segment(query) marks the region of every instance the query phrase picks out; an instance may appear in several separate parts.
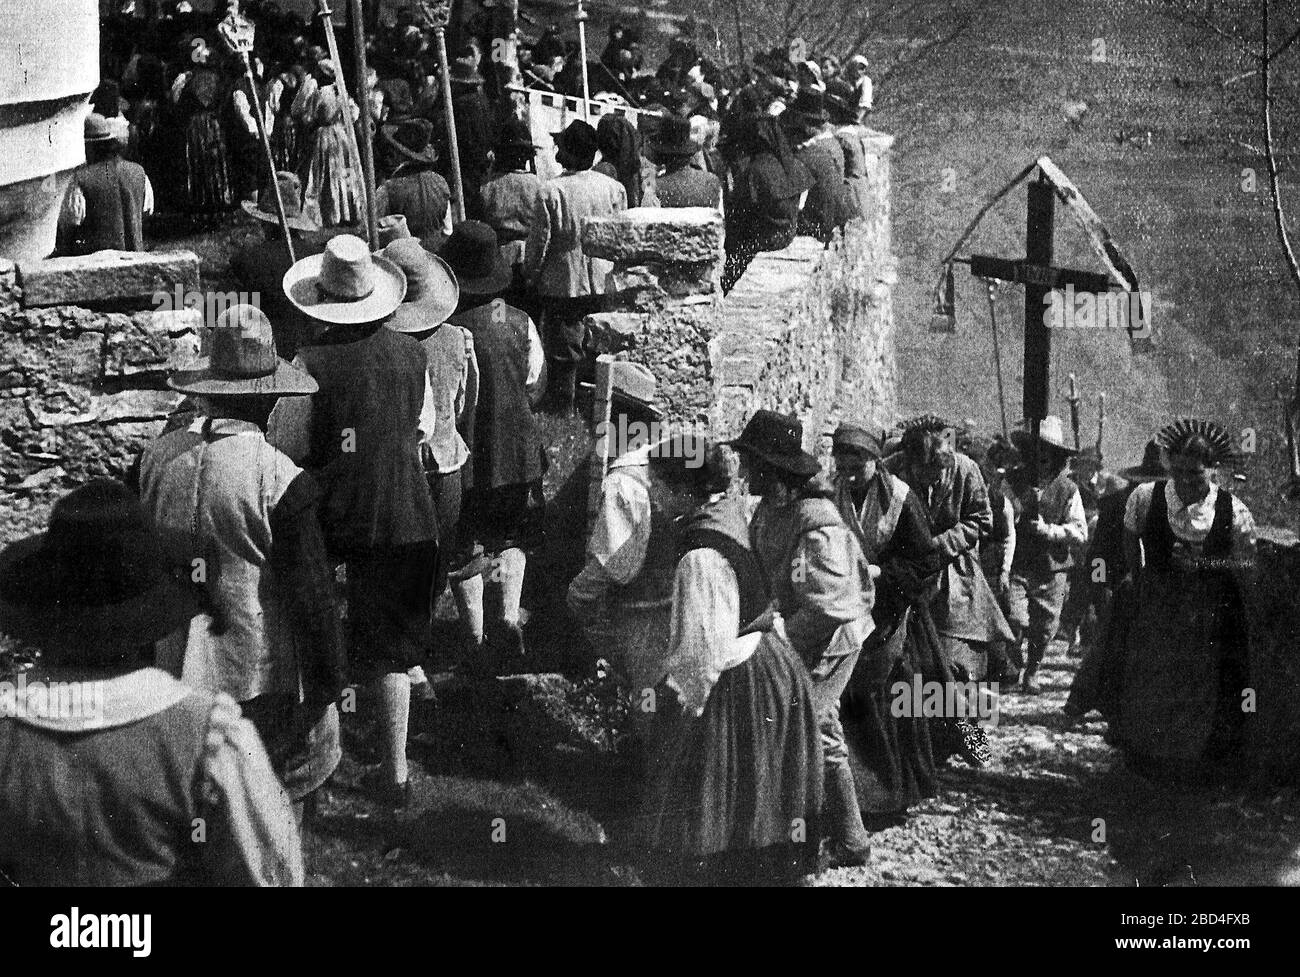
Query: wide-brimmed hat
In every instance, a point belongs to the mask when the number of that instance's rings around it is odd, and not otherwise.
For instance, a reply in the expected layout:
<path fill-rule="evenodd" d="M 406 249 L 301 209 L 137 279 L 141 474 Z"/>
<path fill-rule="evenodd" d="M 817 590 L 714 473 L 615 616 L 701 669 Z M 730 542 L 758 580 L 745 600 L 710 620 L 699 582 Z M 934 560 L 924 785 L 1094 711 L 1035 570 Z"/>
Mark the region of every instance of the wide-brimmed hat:
<path fill-rule="evenodd" d="M 395 241 L 412 238 L 405 215 L 400 214 L 384 215 L 378 219 L 376 226 L 378 238 L 378 245 L 381 251 Z"/>
<path fill-rule="evenodd" d="M 670 157 L 693 156 L 701 147 L 691 138 L 691 126 L 689 120 L 676 116 L 667 116 L 660 122 L 651 144 L 656 155 Z"/>
<path fill-rule="evenodd" d="M 382 126 L 380 130 L 381 139 L 390 147 L 406 159 L 419 163 L 432 164 L 439 158 L 436 147 L 433 143 L 434 128 L 432 122 L 421 117 Z"/>
<path fill-rule="evenodd" d="M 477 221 L 464 221 L 456 225 L 451 236 L 438 251 L 454 273 L 461 292 L 476 295 L 496 295 L 509 288 L 513 279 L 512 270 L 501 254 L 495 230 L 487 224 Z"/>
<path fill-rule="evenodd" d="M 749 420 L 740 437 L 727 443 L 737 451 L 755 456 L 772 466 L 799 476 L 811 476 L 820 472 L 820 465 L 816 458 L 802 448 L 802 425 L 797 417 L 768 410 L 758 410 Z"/>
<path fill-rule="evenodd" d="M 387 327 L 399 332 L 416 333 L 430 330 L 442 323 L 456 311 L 460 290 L 454 273 L 445 261 L 425 250 L 416 239 L 407 238 L 394 241 L 384 249 L 383 256 L 402 270 L 407 280 L 406 299 L 386 323 Z"/>
<path fill-rule="evenodd" d="M 1115 474 L 1129 482 L 1143 482 L 1159 480 L 1167 477 L 1168 473 L 1163 460 L 1162 449 L 1158 441 L 1151 439 L 1145 446 L 1142 460 L 1140 464 L 1118 470 Z"/>
<path fill-rule="evenodd" d="M 501 150 L 521 150 L 526 149 L 535 150 L 539 147 L 533 142 L 530 129 L 527 123 L 511 115 L 502 123 L 494 148 Z"/>
<path fill-rule="evenodd" d="M 313 394 L 318 390 L 318 384 L 310 375 L 279 357 L 275 348 L 271 323 L 262 311 L 252 305 L 237 305 L 224 310 L 218 317 L 209 334 L 209 355 L 201 359 L 190 368 L 173 372 L 167 381 L 169 387 L 185 394 L 207 396 L 286 396 Z"/>
<path fill-rule="evenodd" d="M 109 127 L 106 117 L 96 112 L 90 112 L 85 119 L 83 137 L 85 143 L 99 143 L 109 141 L 115 138 Z"/>
<path fill-rule="evenodd" d="M 832 435 L 832 453 L 844 452 L 867 455 L 872 458 L 880 459 L 882 452 L 882 440 L 880 435 L 858 425 L 842 422 Z"/>
<path fill-rule="evenodd" d="M 564 151 L 578 160 L 585 161 L 593 160 L 599 148 L 597 132 L 590 124 L 579 119 L 572 122 L 561 132 L 551 134 L 558 149 Z"/>
<path fill-rule="evenodd" d="M 85 664 L 99 663 L 132 648 L 146 646 L 180 629 L 199 611 L 190 590 L 169 570 L 156 534 L 148 528 L 138 498 L 119 482 L 101 478 L 78 488 L 54 503 L 47 530 L 15 542 L 0 552 L 0 630 L 46 652 L 60 652 Z"/>
<path fill-rule="evenodd" d="M 321 221 L 313 213 L 305 212 L 302 204 L 301 183 L 297 175 L 288 171 L 278 171 L 276 178 L 288 225 L 292 230 L 311 231 L 321 230 Z M 280 221 L 276 209 L 274 192 L 269 186 L 260 190 L 257 202 L 243 201 L 241 205 L 247 214 L 259 220 L 278 225 Z"/>
<path fill-rule="evenodd" d="M 353 235 L 343 234 L 330 239 L 322 253 L 302 258 L 287 271 L 283 280 L 283 289 L 290 302 L 309 317 L 332 324 L 353 324 L 378 321 L 387 318 L 403 302 L 407 282 L 402 271 L 385 258 L 372 255 L 366 243 Z"/>
<path fill-rule="evenodd" d="M 1059 451 L 1064 454 L 1072 456 L 1078 453 L 1077 449 L 1067 443 L 1064 434 L 1064 426 L 1060 417 L 1056 415 L 1048 415 L 1039 422 L 1039 442 Z M 1023 453 L 1028 454 L 1028 448 L 1030 436 L 1028 430 L 1017 430 L 1010 433 L 1014 445 Z"/>

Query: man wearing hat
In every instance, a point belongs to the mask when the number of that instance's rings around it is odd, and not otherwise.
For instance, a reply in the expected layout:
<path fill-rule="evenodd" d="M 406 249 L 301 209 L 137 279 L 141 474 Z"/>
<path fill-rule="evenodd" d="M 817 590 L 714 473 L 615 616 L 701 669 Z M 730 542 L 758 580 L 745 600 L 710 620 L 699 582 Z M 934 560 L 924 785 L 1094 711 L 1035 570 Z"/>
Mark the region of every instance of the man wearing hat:
<path fill-rule="evenodd" d="M 231 270 L 242 291 L 259 297 L 259 306 L 271 321 L 277 352 L 289 360 L 296 355 L 298 348 L 311 340 L 313 332 L 310 322 L 283 294 L 282 280 L 291 265 L 271 187 L 266 187 L 260 193 L 256 204 L 244 201 L 242 208 L 259 222 L 264 231 L 262 240 L 251 240 L 236 251 L 230 261 Z M 304 210 L 299 178 L 293 172 L 281 171 L 275 175 L 297 258 L 322 252 L 329 233 L 323 231 L 311 201 Z"/>
<path fill-rule="evenodd" d="M 829 119 L 823 92 L 804 87 L 800 92 L 791 110 L 782 116 L 795 155 L 812 176 L 813 184 L 800 216 L 800 232 L 828 243 L 834 230 L 843 226 L 845 209 L 845 162 L 842 148 L 828 125 Z"/>
<path fill-rule="evenodd" d="M 457 552 L 451 563 L 450 574 L 466 643 L 466 667 L 472 673 L 488 672 L 487 647 L 516 656 L 524 651 L 518 615 L 527 560 L 525 550 L 532 528 L 534 490 L 543 473 L 541 440 L 531 412 L 545 385 L 545 361 L 536 328 L 525 312 L 499 300 L 512 281 L 493 230 L 481 221 L 467 221 L 457 225 L 441 254 L 455 274 L 460 290 L 459 310 L 448 322 L 471 333 L 479 378 L 478 398 L 470 441 L 471 463 L 468 469 Z"/>
<path fill-rule="evenodd" d="M 655 179 L 660 206 L 666 207 L 705 207 L 722 210 L 722 187 L 717 177 L 695 166 L 693 162 L 701 147 L 692 139 L 690 122 L 678 116 L 666 116 L 661 122 L 652 145 L 655 160 L 660 168 Z"/>
<path fill-rule="evenodd" d="M 481 186 L 490 171 L 492 139 L 492 107 L 483 90 L 483 80 L 477 69 L 479 57 L 475 46 L 467 43 L 459 56 L 453 60 L 448 74 L 452 92 L 452 102 L 462 183 L 465 195 L 465 214 L 470 219 L 481 220 L 482 213 Z"/>
<path fill-rule="evenodd" d="M 87 254 L 102 250 L 145 251 L 143 216 L 153 212 L 154 205 L 152 185 L 142 166 L 121 158 L 121 146 L 104 117 L 92 111 L 84 122 L 86 162 L 75 171 L 68 187 L 59 221 L 60 254 Z"/>
<path fill-rule="evenodd" d="M 256 731 L 228 695 L 193 689 L 152 664 L 155 642 L 188 629 L 197 608 L 191 589 L 169 565 L 158 536 L 148 527 L 137 498 L 119 481 L 93 480 L 54 504 L 47 531 L 12 543 L 0 554 L 0 630 L 41 651 L 39 665 L 0 690 L 0 878 L 19 886 L 302 885 L 304 876 L 299 836 L 290 807 Z M 195 834 L 196 817 L 207 827 L 200 837 Z"/>
<path fill-rule="evenodd" d="M 581 244 L 581 226 L 584 218 L 608 217 L 627 208 L 627 194 L 621 182 L 592 170 L 598 148 L 597 132 L 587 123 L 576 119 L 562 132 L 554 135 L 561 173 L 546 184 L 527 244 L 525 275 L 544 304 L 543 333 L 551 360 L 553 406 L 561 411 L 572 407 L 578 362 L 582 359 L 584 338 L 583 317 L 600 309 L 606 279 L 613 266 L 609 261 L 584 255 Z"/>
<path fill-rule="evenodd" d="M 1079 720 L 1094 708 L 1111 715 L 1117 704 L 1124 663 L 1123 639 L 1114 625 L 1126 619 L 1129 610 L 1120 603 L 1131 598 L 1131 594 L 1120 586 L 1128 571 L 1124 545 L 1124 518 L 1129 498 L 1138 485 L 1160 481 L 1168 477 L 1159 443 L 1153 439 L 1146 444 L 1141 463 L 1116 471 L 1109 479 L 1120 482 L 1118 489 L 1100 496 L 1096 523 L 1084 562 L 1089 572 L 1089 597 L 1097 612 L 1096 641 L 1086 648 L 1063 711 L 1071 720 Z M 1096 581 L 1092 574 L 1095 568 L 1102 570 L 1102 579 Z"/>
<path fill-rule="evenodd" d="M 493 172 L 481 189 L 483 212 L 482 220 L 496 232 L 505 260 L 516 276 L 522 276 L 525 257 L 525 244 L 530 234 L 543 192 L 544 182 L 536 172 L 535 154 L 538 147 L 533 143 L 528 124 L 512 115 L 504 121 L 494 148 Z"/>
<path fill-rule="evenodd" d="M 404 215 L 411 234 L 428 248 L 436 249 L 451 232 L 450 190 L 446 180 L 433 169 L 439 155 L 433 144 L 433 124 L 425 119 L 416 118 L 380 128 L 380 139 L 400 161 L 390 177 L 376 189 L 376 205 L 379 216 Z"/>
<path fill-rule="evenodd" d="M 417 240 L 407 237 L 388 244 L 381 253 L 403 271 L 407 280 L 406 297 L 385 326 L 419 341 L 426 354 L 429 382 L 433 397 L 434 429 L 423 443 L 424 468 L 437 512 L 440 547 L 438 566 L 431 596 L 435 604 L 447 580 L 447 563 L 452 556 L 462 504 L 463 471 L 470 454 L 465 436 L 472 436 L 473 420 L 478 400 L 479 376 L 472 335 L 467 328 L 446 322 L 458 307 L 460 291 L 455 275 L 446 262 L 425 250 Z"/>
<path fill-rule="evenodd" d="M 138 467 L 145 516 L 167 543 L 174 565 L 189 569 L 200 590 L 202 613 L 193 619 L 186 638 L 160 654 L 188 685 L 231 696 L 254 723 L 290 796 L 300 806 L 327 780 L 341 758 L 336 700 L 343 688 L 344 650 L 332 580 L 317 515 L 318 491 L 314 479 L 266 441 L 270 413 L 281 397 L 305 397 L 319 389 L 310 376 L 277 356 L 267 316 L 253 306 L 239 305 L 222 312 L 209 334 L 209 355 L 193 367 L 170 375 L 169 387 L 199 400 L 202 412 L 188 427 L 167 432 L 144 449 Z"/>
<path fill-rule="evenodd" d="M 1069 473 L 1069 461 L 1077 452 L 1065 443 L 1061 418 L 1051 414 L 1040 422 L 1037 479 L 1024 469 L 1008 481 L 1008 489 L 1017 517 L 1017 543 L 1010 580 L 1011 619 L 1016 645 L 1027 645 L 1021 689 L 1030 694 L 1038 693 L 1037 672 L 1049 644 L 1055 634 L 1065 595 L 1067 572 L 1074 564 L 1070 548 L 1087 544 L 1087 520 L 1079 491 Z M 1033 457 L 1030 433 L 1024 431 L 1012 432 L 1012 441 L 1024 457 Z"/>
<path fill-rule="evenodd" d="M 747 479 L 750 493 L 762 497 L 750 523 L 750 535 L 775 609 L 784 619 L 784 630 L 791 646 L 810 669 L 824 753 L 826 804 L 830 833 L 831 866 L 863 865 L 869 857 L 869 840 L 863 824 L 839 712 L 840 702 L 866 639 L 873 629 L 874 588 L 869 563 L 858 541 L 823 488 L 812 480 L 821 471 L 818 460 L 802 449 L 802 426 L 797 418 L 761 409 L 751 417 L 739 439 L 730 443 L 741 457 L 741 475 Z"/>
<path fill-rule="evenodd" d="M 347 565 L 350 659 L 355 677 L 368 681 L 378 702 L 381 765 L 371 778 L 378 794 L 398 807 L 410 802 L 406 747 L 411 685 L 406 672 L 421 663 L 430 642 L 430 594 L 436 568 L 438 537 L 436 513 L 422 464 L 421 447 L 436 430 L 425 350 L 412 338 L 382 325 L 401 305 L 408 286 L 403 271 L 387 258 L 371 254 L 365 242 L 349 234 L 331 238 L 322 254 L 300 259 L 285 276 L 284 289 L 290 301 L 325 328 L 314 344 L 300 350 L 294 364 L 313 376 L 321 389 L 310 397 L 284 400 L 273 424 L 273 442 L 314 474 L 322 489 L 321 522 L 331 558 Z"/>

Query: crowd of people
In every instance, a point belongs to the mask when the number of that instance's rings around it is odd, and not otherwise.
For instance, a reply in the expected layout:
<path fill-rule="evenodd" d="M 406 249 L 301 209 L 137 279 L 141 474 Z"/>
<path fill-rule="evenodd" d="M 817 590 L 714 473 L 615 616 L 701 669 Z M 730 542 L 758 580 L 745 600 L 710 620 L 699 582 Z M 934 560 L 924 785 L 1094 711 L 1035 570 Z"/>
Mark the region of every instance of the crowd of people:
<path fill-rule="evenodd" d="M 583 315 L 598 307 L 606 269 L 576 244 L 576 221 L 632 205 L 719 206 L 727 213 L 728 271 L 801 231 L 824 239 L 862 209 L 850 172 L 861 165 L 830 121 L 853 126 L 871 102 L 861 74 L 766 54 L 734 90 L 716 84 L 690 44 L 677 43 L 652 82 L 696 92 L 635 128 L 614 114 L 555 134 L 562 176 L 543 184 L 527 124 L 488 105 L 472 42 L 452 67 L 468 220 L 453 222 L 436 118 L 418 111 L 430 89 L 376 61 L 377 145 L 386 149 L 379 250 L 349 231 L 359 214 L 347 108 L 330 83 L 339 68 L 306 47 L 306 32 L 273 29 L 267 98 L 200 60 L 172 79 L 147 49 L 114 47 L 135 97 L 159 103 L 123 122 L 103 87 L 87 126 L 87 145 L 116 147 L 88 164 L 68 228 L 138 241 L 140 224 L 95 216 L 109 178 L 131 180 L 138 198 L 183 192 L 192 211 L 217 212 L 238 198 L 268 232 L 231 261 L 262 302 L 226 309 L 208 331 L 205 357 L 167 382 L 186 399 L 123 482 L 95 480 L 56 503 L 46 531 L 0 552 L 0 629 L 41 652 L 27 680 L 108 704 L 94 716 L 28 708 L 0 719 L 0 872 L 21 884 L 217 882 L 294 885 L 304 879 L 300 833 L 342 757 L 339 703 L 359 690 L 373 707 L 377 759 L 364 784 L 386 806 L 410 805 L 408 738 L 412 699 L 428 694 L 433 607 L 448 590 L 457 609 L 456 680 L 483 684 L 526 652 L 520 605 L 540 522 L 544 457 L 535 410 L 572 405 Z M 1227 431 L 1210 421 L 1177 421 L 1156 434 L 1141 465 L 1113 473 L 1067 443 L 1059 417 L 997 438 L 925 413 L 884 432 L 845 420 L 832 433 L 830 459 L 808 454 L 799 419 L 759 409 L 734 441 L 716 442 L 686 428 L 615 459 L 603 481 L 582 569 L 567 587 L 567 607 L 594 651 L 609 660 L 630 708 L 621 750 L 635 806 L 624 833 L 649 871 L 698 881 L 784 879 L 869 861 L 871 833 L 940 791 L 939 768 L 953 756 L 979 768 L 992 756 L 983 712 L 908 708 L 900 687 L 1037 695 L 1047 646 L 1060 635 L 1085 653 L 1065 710 L 1074 721 L 1101 709 L 1113 740 L 1145 774 L 1199 780 L 1232 775 L 1244 741 L 1245 625 L 1240 586 L 1254 559 L 1251 513 L 1215 477 L 1234 460 Z M 239 170 L 225 140 L 252 134 L 239 110 L 264 103 L 276 150 L 283 225 L 269 187 Z M 601 61 L 627 95 L 642 87 L 637 41 L 619 27 Z M 522 64 L 531 83 L 565 84 L 564 46 L 543 37 Z M 150 172 L 148 119 L 183 112 L 173 164 Z M 383 33 L 410 62 L 424 64 L 424 32 L 400 21 Z M 616 423 L 660 418 L 654 405 L 616 395 Z M 717 149 L 697 136 L 693 112 L 705 106 L 721 117 Z"/>

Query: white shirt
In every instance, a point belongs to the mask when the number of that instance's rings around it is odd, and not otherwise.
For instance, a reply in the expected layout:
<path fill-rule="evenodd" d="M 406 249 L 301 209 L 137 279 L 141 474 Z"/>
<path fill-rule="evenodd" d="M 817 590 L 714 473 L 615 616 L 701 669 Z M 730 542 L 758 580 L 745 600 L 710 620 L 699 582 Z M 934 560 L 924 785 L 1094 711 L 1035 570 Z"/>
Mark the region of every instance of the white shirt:
<path fill-rule="evenodd" d="M 1173 481 L 1168 479 L 1165 483 L 1165 498 L 1167 506 L 1169 527 L 1176 537 L 1186 542 L 1202 543 L 1213 525 L 1219 490 L 1212 482 L 1204 500 L 1185 505 L 1178 496 Z M 1255 546 L 1255 527 L 1251 513 L 1241 500 L 1233 496 L 1232 538 L 1233 542 L 1233 559 L 1247 559 L 1253 554 Z M 1125 529 L 1138 536 L 1145 530 L 1156 483 L 1145 483 L 1137 486 L 1127 502 L 1125 517 Z"/>

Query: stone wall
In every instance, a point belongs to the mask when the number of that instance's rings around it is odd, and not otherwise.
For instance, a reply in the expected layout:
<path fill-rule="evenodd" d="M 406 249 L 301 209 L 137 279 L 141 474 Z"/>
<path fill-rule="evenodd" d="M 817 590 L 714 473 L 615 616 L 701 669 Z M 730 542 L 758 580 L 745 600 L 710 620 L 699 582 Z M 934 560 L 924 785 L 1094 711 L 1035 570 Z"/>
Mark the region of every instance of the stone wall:
<path fill-rule="evenodd" d="M 844 416 L 883 426 L 895 421 L 896 386 L 891 288 L 896 276 L 890 236 L 889 155 L 893 137 L 863 129 L 873 206 L 867 216 L 854 222 L 827 247 L 810 238 L 798 238 L 785 250 L 759 254 L 725 299 L 720 292 L 724 222 L 708 209 L 634 209 L 616 217 L 584 222 L 583 245 L 587 253 L 615 263 L 610 280 L 610 311 L 588 318 L 595 349 L 645 364 L 657 376 L 660 402 L 672 420 L 701 423 L 720 436 L 735 436 L 754 409 L 771 408 L 800 415 L 810 449 Z"/>
<path fill-rule="evenodd" d="M 188 251 L 150 254 L 103 252 L 90 256 L 15 264 L 0 260 L 0 489 L 39 497 L 59 493 L 94 476 L 123 476 L 143 444 L 160 432 L 166 417 L 182 398 L 165 387 L 166 374 L 197 356 L 202 313 L 180 306 L 178 311 L 160 310 L 154 296 L 197 290 L 199 282 L 198 258 Z"/>

